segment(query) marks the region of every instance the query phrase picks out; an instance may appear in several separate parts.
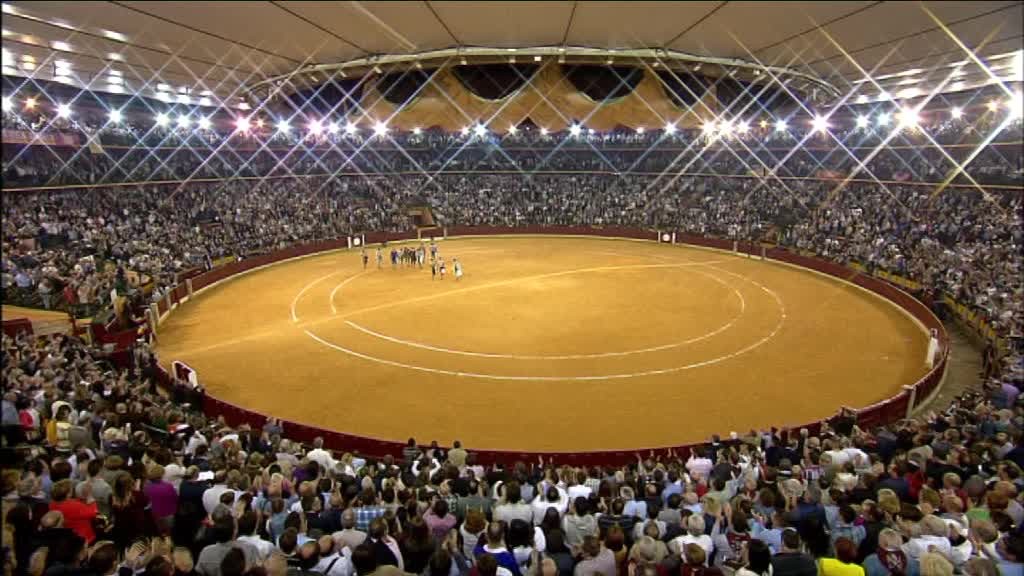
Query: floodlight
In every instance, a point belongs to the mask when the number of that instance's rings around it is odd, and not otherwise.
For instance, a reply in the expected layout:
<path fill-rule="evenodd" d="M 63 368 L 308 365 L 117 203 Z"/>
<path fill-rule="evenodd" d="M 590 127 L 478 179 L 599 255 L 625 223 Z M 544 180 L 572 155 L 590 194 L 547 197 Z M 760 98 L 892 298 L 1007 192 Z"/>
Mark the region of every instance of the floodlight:
<path fill-rule="evenodd" d="M 382 122 L 377 122 L 374 127 L 374 131 L 375 135 L 379 136 L 383 136 L 387 134 L 388 130 L 386 123 Z"/>
<path fill-rule="evenodd" d="M 164 113 L 160 113 L 155 117 L 156 125 L 162 127 L 166 127 L 169 123 L 169 117 Z"/>
<path fill-rule="evenodd" d="M 201 116 L 198 121 L 198 127 L 203 130 L 208 130 L 212 124 L 211 120 L 207 117 Z"/>
<path fill-rule="evenodd" d="M 821 116 L 820 115 L 815 117 L 812 121 L 812 126 L 814 131 L 823 133 L 827 131 L 829 127 L 828 121 L 827 117 Z"/>
<path fill-rule="evenodd" d="M 60 103 L 57 108 L 57 117 L 67 119 L 72 115 L 72 110 L 70 105 L 66 103 Z"/>
<path fill-rule="evenodd" d="M 109 113 L 109 121 L 114 124 L 119 123 L 122 119 L 122 112 L 118 109 L 112 109 Z"/>

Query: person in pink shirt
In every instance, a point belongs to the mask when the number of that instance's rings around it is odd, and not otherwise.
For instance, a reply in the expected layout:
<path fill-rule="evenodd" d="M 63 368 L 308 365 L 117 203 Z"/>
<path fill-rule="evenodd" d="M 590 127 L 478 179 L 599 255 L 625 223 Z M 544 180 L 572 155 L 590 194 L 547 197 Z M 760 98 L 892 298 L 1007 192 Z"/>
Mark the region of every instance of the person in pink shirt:
<path fill-rule="evenodd" d="M 148 471 L 148 480 L 143 490 L 151 505 L 151 512 L 159 530 L 163 534 L 168 534 L 173 526 L 174 517 L 178 504 L 178 495 L 172 483 L 163 480 L 165 470 L 163 466 L 153 464 Z"/>
<path fill-rule="evenodd" d="M 456 517 L 449 512 L 449 506 L 446 500 L 438 498 L 428 510 L 424 514 L 424 520 L 430 530 L 432 535 L 436 541 L 443 541 L 447 536 L 449 531 L 454 528 L 457 523 Z"/>

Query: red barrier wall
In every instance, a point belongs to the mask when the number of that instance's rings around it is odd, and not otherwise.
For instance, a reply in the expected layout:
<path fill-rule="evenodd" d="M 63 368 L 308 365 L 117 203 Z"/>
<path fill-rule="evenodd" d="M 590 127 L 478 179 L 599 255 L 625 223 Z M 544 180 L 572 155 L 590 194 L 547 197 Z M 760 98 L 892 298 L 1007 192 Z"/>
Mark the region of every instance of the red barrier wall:
<path fill-rule="evenodd" d="M 912 386 L 917 404 L 926 399 L 939 384 L 944 373 L 948 348 L 946 333 L 940 321 L 924 304 L 889 283 L 830 261 L 799 255 L 780 248 L 770 248 L 764 253 L 769 259 L 796 265 L 846 280 L 882 296 L 907 311 L 929 329 L 937 329 L 942 351 L 935 367 Z M 392 455 L 400 458 L 404 443 L 321 429 L 296 422 L 282 421 L 284 432 L 288 438 L 308 443 L 318 436 L 323 438 L 326 446 L 335 450 L 374 456 Z M 622 227 L 575 227 L 571 226 L 483 227 L 452 226 L 446 229 L 449 236 L 512 234 L 552 234 L 628 238 L 657 241 L 656 231 Z M 283 260 L 347 246 L 347 239 L 299 245 L 276 252 L 230 263 L 191 278 L 196 291 L 215 282 L 254 268 Z M 652 448 L 577 453 L 543 453 L 545 457 L 570 465 L 617 465 L 635 460 L 637 454 L 647 455 Z M 898 395 L 857 411 L 859 426 L 869 427 L 899 420 L 906 416 L 911 399 L 909 390 Z M 207 395 L 202 410 L 210 417 L 222 416 L 231 425 L 249 424 L 261 428 L 268 416 Z M 479 463 L 534 461 L 541 454 L 533 452 L 474 450 Z M 677 232 L 677 242 L 718 249 L 733 250 L 733 240 L 695 236 Z M 385 241 L 416 239 L 416 231 L 399 233 L 366 233 L 367 245 Z M 655 453 L 666 454 L 670 449 L 684 458 L 696 444 L 655 448 Z M 797 426 L 783 426 L 785 430 L 808 429 L 812 435 L 821 429 L 821 421 Z M 739 252 L 760 256 L 761 246 L 753 244 L 739 245 Z M 185 286 L 180 284 L 173 292 L 175 303 L 187 294 Z M 166 305 L 161 301 L 161 314 Z"/>

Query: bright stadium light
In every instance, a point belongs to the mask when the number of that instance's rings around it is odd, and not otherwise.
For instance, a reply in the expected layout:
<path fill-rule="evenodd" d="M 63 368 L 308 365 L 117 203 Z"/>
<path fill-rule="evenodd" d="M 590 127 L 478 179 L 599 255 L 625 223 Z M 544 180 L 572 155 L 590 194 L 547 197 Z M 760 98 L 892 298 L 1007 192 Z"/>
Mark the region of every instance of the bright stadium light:
<path fill-rule="evenodd" d="M 763 129 L 767 129 L 770 123 L 766 120 L 762 119 L 759 123 L 760 128 L 763 130 Z"/>
<path fill-rule="evenodd" d="M 993 100 L 987 103 L 987 109 L 991 112 L 995 112 L 997 111 L 999 107 L 999 103 L 997 101 Z"/>
<path fill-rule="evenodd" d="M 338 133 L 340 129 L 338 124 L 336 122 L 332 122 L 328 124 L 327 130 L 329 134 L 333 135 Z"/>
<path fill-rule="evenodd" d="M 509 126 L 508 133 L 512 135 L 516 134 L 518 130 L 516 126 L 513 124 Z"/>
<path fill-rule="evenodd" d="M 878 115 L 876 121 L 877 125 L 881 127 L 887 127 L 890 122 L 890 116 L 886 113 L 883 112 Z"/>
<path fill-rule="evenodd" d="M 377 122 L 374 127 L 374 131 L 375 135 L 379 136 L 383 136 L 387 134 L 388 130 L 386 123 L 382 122 Z"/>
<path fill-rule="evenodd" d="M 191 119 L 186 115 L 180 115 L 177 120 L 176 123 L 179 128 L 186 129 L 191 125 Z"/>
<path fill-rule="evenodd" d="M 962 108 L 958 107 L 954 107 L 951 111 L 951 115 L 953 119 L 958 120 L 962 118 L 963 114 L 963 112 Z"/>
<path fill-rule="evenodd" d="M 460 134 L 465 137 L 466 135 L 467 137 L 470 133 L 470 129 L 468 126 L 464 126 L 464 127 L 460 129 Z"/>
<path fill-rule="evenodd" d="M 32 97 L 28 97 L 25 101 L 24 105 L 25 109 L 30 110 L 34 109 L 37 103 L 36 98 Z"/>
<path fill-rule="evenodd" d="M 664 131 L 668 134 L 673 134 L 675 133 L 677 129 L 675 124 L 670 122 L 665 125 Z"/>
<path fill-rule="evenodd" d="M 412 133 L 415 135 L 420 135 L 422 134 L 422 130 L 421 128 L 417 126 L 412 129 Z"/>
<path fill-rule="evenodd" d="M 903 108 L 898 114 L 897 120 L 901 128 L 910 129 L 916 128 L 919 124 L 920 120 L 917 111 L 911 108 Z"/>
<path fill-rule="evenodd" d="M 703 132 L 706 136 L 710 136 L 714 134 L 716 127 L 715 122 L 709 121 L 702 125 Z"/>
<path fill-rule="evenodd" d="M 592 128 L 587 130 L 588 134 L 588 135 L 592 136 L 596 134 L 596 130 Z"/>
<path fill-rule="evenodd" d="M 577 124 L 573 124 L 570 128 L 570 134 L 575 137 L 575 136 L 579 136 L 581 134 L 582 130 L 581 126 Z"/>
<path fill-rule="evenodd" d="M 353 123 L 352 122 L 348 122 L 345 127 L 346 134 L 350 135 L 354 135 L 357 131 L 357 126 Z"/>
<path fill-rule="evenodd" d="M 70 118 L 72 114 L 72 110 L 70 105 L 66 103 L 60 103 L 57 108 L 57 117 L 65 119 Z"/>
<path fill-rule="evenodd" d="M 722 135 L 727 137 L 732 135 L 733 130 L 733 126 L 731 121 L 722 120 L 719 126 L 719 131 Z"/>
<path fill-rule="evenodd" d="M 870 120 L 866 115 L 857 116 L 856 123 L 857 128 L 862 129 L 866 129 L 870 124 Z"/>
<path fill-rule="evenodd" d="M 740 134 L 745 134 L 749 132 L 750 126 L 748 121 L 742 121 L 737 124 L 736 132 Z"/>
<path fill-rule="evenodd" d="M 118 109 L 112 109 L 109 113 L 109 121 L 114 124 L 118 124 L 122 119 L 122 112 Z"/>
<path fill-rule="evenodd" d="M 312 120 L 308 126 L 308 132 L 313 135 L 320 135 L 323 129 L 321 122 L 318 120 Z"/>
<path fill-rule="evenodd" d="M 474 128 L 474 133 L 477 137 L 484 138 L 487 134 L 487 128 L 482 124 L 477 124 Z"/>
<path fill-rule="evenodd" d="M 207 117 L 201 116 L 198 121 L 198 127 L 203 130 L 208 130 L 212 124 L 211 120 Z"/>
<path fill-rule="evenodd" d="M 250 128 L 250 122 L 249 118 L 240 116 L 235 121 L 236 130 L 240 132 L 247 132 Z"/>
<path fill-rule="evenodd" d="M 287 120 L 283 120 L 278 123 L 278 131 L 284 134 L 289 133 L 291 128 L 289 123 Z"/>
<path fill-rule="evenodd" d="M 169 123 L 169 117 L 164 113 L 160 113 L 155 117 L 155 121 L 158 127 L 166 127 Z"/>
<path fill-rule="evenodd" d="M 263 119 L 258 117 L 255 123 L 255 124 L 257 128 L 261 129 L 263 128 L 265 123 Z"/>
<path fill-rule="evenodd" d="M 636 128 L 636 133 L 641 135 L 644 134 L 645 130 L 645 128 L 641 126 Z"/>
<path fill-rule="evenodd" d="M 548 135 L 549 134 L 549 130 L 545 127 L 541 127 L 540 130 L 541 135 L 544 136 Z"/>
<path fill-rule="evenodd" d="M 787 124 L 785 120 L 784 119 L 780 119 L 776 122 L 775 126 L 775 130 L 778 132 L 785 132 L 787 129 Z"/>
<path fill-rule="evenodd" d="M 5 96 L 2 100 L 2 112 L 10 112 L 13 108 L 13 102 L 11 98 Z"/>
<path fill-rule="evenodd" d="M 821 116 L 819 115 L 812 119 L 812 127 L 814 131 L 824 133 L 829 129 L 829 125 L 827 117 Z"/>

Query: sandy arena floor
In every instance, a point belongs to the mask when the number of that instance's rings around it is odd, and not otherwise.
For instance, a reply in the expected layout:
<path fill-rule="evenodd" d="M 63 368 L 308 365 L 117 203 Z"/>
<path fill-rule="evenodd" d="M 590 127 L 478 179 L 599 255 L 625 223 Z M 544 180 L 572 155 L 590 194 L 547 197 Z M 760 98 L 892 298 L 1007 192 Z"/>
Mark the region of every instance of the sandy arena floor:
<path fill-rule="evenodd" d="M 460 441 L 469 448 L 568 451 L 653 447 L 705 440 L 710 434 L 781 425 L 797 425 L 833 414 L 841 405 L 863 407 L 892 395 L 924 374 L 925 331 L 893 305 L 849 284 L 797 268 L 702 249 L 625 240 L 548 237 L 488 238 L 439 241 L 440 254 L 448 261 L 449 278 L 432 281 L 429 269 L 377 269 L 371 248 L 371 268 L 363 271 L 359 251 L 340 251 L 275 265 L 215 286 L 172 313 L 160 329 L 158 353 L 165 363 L 180 359 L 194 368 L 211 395 L 281 418 L 389 440 Z M 457 283 L 451 275 L 453 256 L 464 262 L 465 276 Z"/>

